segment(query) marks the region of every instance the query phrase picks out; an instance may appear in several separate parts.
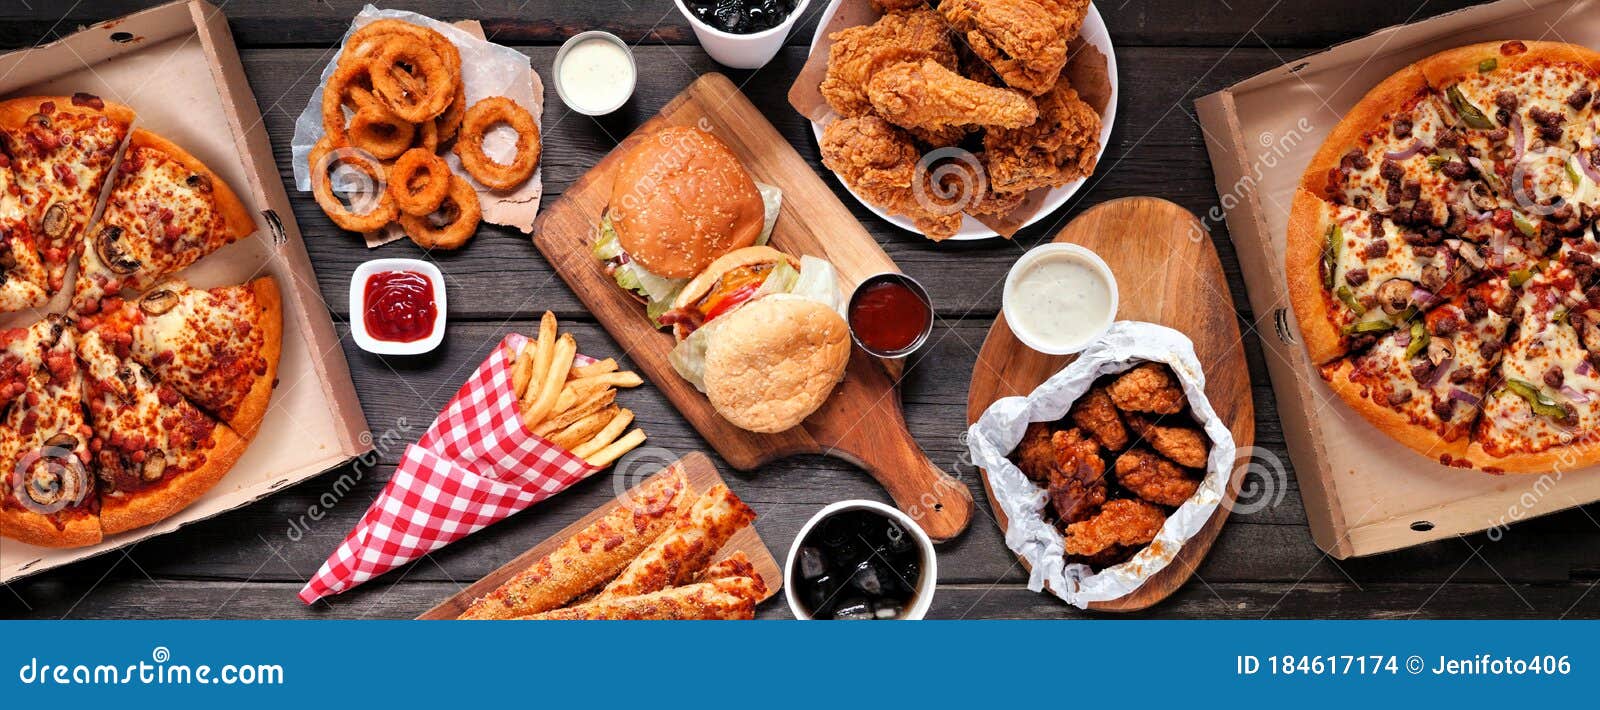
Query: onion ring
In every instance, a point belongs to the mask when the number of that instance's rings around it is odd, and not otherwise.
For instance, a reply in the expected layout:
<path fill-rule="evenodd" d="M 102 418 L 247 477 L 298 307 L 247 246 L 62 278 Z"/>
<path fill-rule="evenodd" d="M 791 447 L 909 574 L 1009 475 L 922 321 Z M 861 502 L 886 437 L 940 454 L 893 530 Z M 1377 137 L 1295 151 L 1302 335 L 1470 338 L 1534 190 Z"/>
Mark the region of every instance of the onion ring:
<path fill-rule="evenodd" d="M 476 191 L 467 181 L 451 173 L 448 197 L 435 212 L 422 216 L 403 214 L 399 216 L 399 221 L 407 235 L 418 245 L 426 249 L 452 249 L 459 248 L 474 235 L 481 220 L 481 211 Z"/>
<path fill-rule="evenodd" d="M 387 189 L 393 197 L 398 208 L 403 214 L 415 216 L 426 216 L 439 209 L 450 191 L 453 175 L 444 159 L 432 152 L 421 148 L 414 148 L 405 152 L 389 169 Z"/>
<path fill-rule="evenodd" d="M 346 146 L 326 136 L 313 147 L 308 159 L 314 196 L 317 202 L 330 219 L 342 228 L 352 231 L 367 232 L 379 230 L 395 219 L 398 213 L 394 200 L 383 183 L 384 178 L 381 164 L 363 151 Z M 365 212 L 356 212 L 345 204 L 334 194 L 330 172 L 335 167 L 342 164 L 351 166 L 372 180 L 374 188 L 366 193 L 375 200 Z"/>
<path fill-rule="evenodd" d="M 441 142 L 438 127 L 438 119 L 431 119 L 416 125 L 415 146 L 426 150 L 432 153 L 437 153 Z"/>
<path fill-rule="evenodd" d="M 450 72 L 436 49 L 424 42 L 410 37 L 387 43 L 367 67 L 376 93 L 396 115 L 415 124 L 425 121 L 442 114 L 454 97 L 459 76 Z M 420 87 L 409 87 L 402 84 L 399 76 L 408 75 L 421 78 Z M 408 72 L 402 66 L 412 68 Z"/>
<path fill-rule="evenodd" d="M 355 114 L 346 130 L 348 143 L 353 147 L 367 151 L 380 160 L 393 159 L 407 151 L 417 134 L 417 126 L 394 116 L 379 105 L 361 107 Z"/>
<path fill-rule="evenodd" d="M 460 156 L 464 168 L 478 181 L 491 189 L 504 190 L 513 188 L 527 180 L 537 166 L 541 151 L 539 127 L 529 112 L 508 98 L 501 95 L 484 99 L 468 108 L 454 150 Z M 507 124 L 517 133 L 516 154 L 511 164 L 498 163 L 483 153 L 483 142 L 489 129 L 501 123 Z"/>
<path fill-rule="evenodd" d="M 436 118 L 439 142 L 447 142 L 456 136 L 463 120 L 467 107 L 467 103 L 464 88 L 464 82 L 457 82 L 457 89 L 455 97 L 445 111 Z"/>
<path fill-rule="evenodd" d="M 391 35 L 403 35 L 418 38 L 434 48 L 444 62 L 446 69 L 459 77 L 461 70 L 461 60 L 458 50 L 452 42 L 440 33 L 430 28 L 394 19 L 379 19 L 357 29 L 345 43 L 346 50 L 353 58 L 373 58 Z"/>

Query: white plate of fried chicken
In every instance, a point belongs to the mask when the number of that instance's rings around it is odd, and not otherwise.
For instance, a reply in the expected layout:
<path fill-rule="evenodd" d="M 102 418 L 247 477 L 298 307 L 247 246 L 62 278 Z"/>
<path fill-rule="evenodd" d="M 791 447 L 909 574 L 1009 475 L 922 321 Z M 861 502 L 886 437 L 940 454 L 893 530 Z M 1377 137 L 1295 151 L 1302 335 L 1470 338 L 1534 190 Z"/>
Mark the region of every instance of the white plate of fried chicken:
<path fill-rule="evenodd" d="M 884 15 L 875 22 L 838 31 L 828 49 L 828 69 L 820 88 L 834 116 L 812 125 L 825 163 L 857 200 L 890 223 L 933 239 L 973 240 L 998 236 L 991 223 L 1032 224 L 1067 202 L 1092 174 L 1108 142 L 1116 112 L 1116 65 L 1109 34 L 1097 10 L 1085 0 L 870 0 Z M 1104 54 L 1111 95 L 1102 115 L 1082 100 L 1063 73 L 1074 37 Z M 821 19 L 811 45 L 813 54 L 828 40 L 828 28 L 841 4 L 859 0 L 833 0 Z"/>

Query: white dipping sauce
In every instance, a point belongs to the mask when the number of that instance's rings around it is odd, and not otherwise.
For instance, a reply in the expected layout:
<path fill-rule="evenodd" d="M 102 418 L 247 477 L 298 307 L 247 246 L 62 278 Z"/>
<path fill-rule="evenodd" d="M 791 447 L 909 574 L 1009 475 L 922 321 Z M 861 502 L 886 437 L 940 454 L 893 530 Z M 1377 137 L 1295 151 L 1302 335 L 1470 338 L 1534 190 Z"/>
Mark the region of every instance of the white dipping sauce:
<path fill-rule="evenodd" d="M 557 79 L 560 83 L 564 97 L 578 108 L 589 111 L 602 111 L 615 108 L 625 101 L 632 92 L 635 80 L 633 66 L 625 49 L 604 38 L 594 38 L 581 41 L 571 47 L 563 56 Z"/>
<path fill-rule="evenodd" d="M 1014 329 L 1023 331 L 1046 344 L 1065 348 L 1083 343 L 1104 329 L 1113 317 L 1111 286 L 1095 265 L 1072 253 L 1046 253 L 1022 266 L 1006 293 L 1007 304 L 1015 306 L 1006 310 L 1005 317 Z"/>

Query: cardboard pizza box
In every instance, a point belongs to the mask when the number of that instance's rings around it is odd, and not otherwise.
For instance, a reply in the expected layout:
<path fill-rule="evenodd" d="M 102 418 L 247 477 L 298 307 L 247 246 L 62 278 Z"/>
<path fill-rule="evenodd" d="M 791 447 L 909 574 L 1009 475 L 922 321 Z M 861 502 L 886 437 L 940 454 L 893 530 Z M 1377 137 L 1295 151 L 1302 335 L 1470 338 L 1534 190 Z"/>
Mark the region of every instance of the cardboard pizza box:
<path fill-rule="evenodd" d="M 256 216 L 257 233 L 204 258 L 181 275 L 200 287 L 242 283 L 261 273 L 275 276 L 283 298 L 283 346 L 276 387 L 260 432 L 234 468 L 211 490 L 175 516 L 152 526 L 110 537 L 94 547 L 60 550 L 36 547 L 0 538 L 0 583 L 116 549 L 250 503 L 284 487 L 318 475 L 372 449 L 372 443 L 338 339 L 295 222 L 258 108 L 222 10 L 208 3 L 195 0 L 166 4 L 88 27 L 54 43 L 0 55 L 0 98 L 38 94 L 91 93 L 135 108 L 138 126 L 167 137 L 218 172 Z"/>
<path fill-rule="evenodd" d="M 1337 122 L 1374 86 L 1394 72 L 1426 56 L 1458 46 L 1491 40 L 1546 39 L 1600 48 L 1600 0 L 1503 0 L 1406 25 L 1391 27 L 1256 76 L 1196 102 L 1222 205 L 1204 218 L 1214 224 L 1224 219 L 1237 249 L 1299 485 L 1317 545 L 1336 558 L 1377 554 L 1452 536 L 1488 530 L 1494 536 L 1517 521 L 1600 500 L 1600 467 L 1516 475 L 1496 475 L 1441 466 L 1386 436 L 1343 403 L 1323 382 L 1305 353 L 1287 294 L 1283 262 L 1287 221 L 1294 192 L 1309 161 Z"/>

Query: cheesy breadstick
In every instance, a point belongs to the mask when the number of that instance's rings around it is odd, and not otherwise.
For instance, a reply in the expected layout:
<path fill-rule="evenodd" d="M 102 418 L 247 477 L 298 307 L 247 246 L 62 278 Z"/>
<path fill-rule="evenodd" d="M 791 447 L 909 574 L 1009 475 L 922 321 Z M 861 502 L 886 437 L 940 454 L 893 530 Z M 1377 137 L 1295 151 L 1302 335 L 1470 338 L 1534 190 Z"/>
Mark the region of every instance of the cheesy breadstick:
<path fill-rule="evenodd" d="M 756 514 L 723 484 L 718 484 L 696 501 L 685 516 L 652 543 L 614 580 L 597 596 L 597 600 L 647 594 L 688 582 L 707 565 L 715 554 L 735 532 L 755 520 Z"/>
<path fill-rule="evenodd" d="M 571 607 L 523 617 L 527 619 L 552 620 L 745 620 L 754 618 L 755 605 L 766 590 L 760 579 L 749 577 L 732 577 L 682 586 L 642 595 L 595 600 Z"/>
<path fill-rule="evenodd" d="M 464 619 L 506 619 L 556 608 L 612 577 L 680 518 L 689 494 L 687 479 L 681 469 L 675 468 L 671 474 L 653 479 L 627 494 L 615 509 L 561 544 L 558 548 L 486 596 L 475 601 L 459 618 Z"/>

